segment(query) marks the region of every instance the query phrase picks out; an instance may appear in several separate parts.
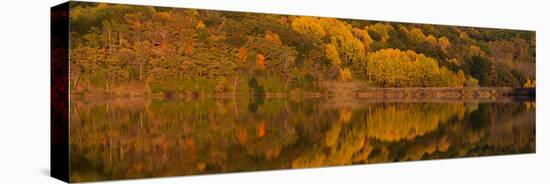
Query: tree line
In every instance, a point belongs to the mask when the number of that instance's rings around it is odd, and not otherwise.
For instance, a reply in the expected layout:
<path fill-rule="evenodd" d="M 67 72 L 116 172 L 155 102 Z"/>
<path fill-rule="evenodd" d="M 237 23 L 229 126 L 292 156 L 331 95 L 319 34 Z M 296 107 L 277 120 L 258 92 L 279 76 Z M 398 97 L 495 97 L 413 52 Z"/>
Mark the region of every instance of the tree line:
<path fill-rule="evenodd" d="M 535 87 L 535 32 L 526 31 L 419 24 L 398 23 L 282 15 L 216 11 L 157 7 L 72 2 L 70 14 L 70 37 L 71 87 L 75 93 L 114 93 L 122 91 L 139 91 L 146 94 L 165 93 L 235 93 L 244 94 L 255 93 L 301 91 L 323 91 L 322 81 L 336 82 L 361 81 L 375 87 L 475 87 L 480 86 L 503 87 Z"/>

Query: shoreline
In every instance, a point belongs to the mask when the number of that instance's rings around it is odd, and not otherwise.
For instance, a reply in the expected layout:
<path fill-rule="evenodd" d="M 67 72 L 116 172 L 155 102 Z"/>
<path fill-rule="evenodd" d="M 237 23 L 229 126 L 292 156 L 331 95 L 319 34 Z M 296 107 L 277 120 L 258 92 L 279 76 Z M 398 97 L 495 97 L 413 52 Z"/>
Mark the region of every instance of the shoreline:
<path fill-rule="evenodd" d="M 457 88 L 446 87 L 442 88 L 366 88 L 356 92 L 357 96 L 361 98 L 403 98 L 407 99 L 411 98 L 414 99 L 418 98 L 439 99 L 488 99 L 508 97 L 509 98 L 536 98 L 536 88 L 521 88 L 499 87 L 471 88 Z"/>
<path fill-rule="evenodd" d="M 185 99 L 212 98 L 226 99 L 247 97 L 262 98 L 343 98 L 341 99 L 349 98 L 383 100 L 390 100 L 394 99 L 403 100 L 420 100 L 424 99 L 445 100 L 487 100 L 504 99 L 535 100 L 536 96 L 536 88 L 522 88 L 500 87 L 479 87 L 469 88 L 447 87 L 430 87 L 424 88 L 420 87 L 400 88 L 389 88 L 370 87 L 357 90 L 338 91 L 316 92 L 293 92 L 267 93 L 260 95 L 238 94 L 234 94 L 230 92 L 224 93 L 208 94 L 186 93 L 159 93 L 151 95 L 127 95 L 105 94 L 69 94 L 73 98 L 82 98 L 86 99 L 95 98 L 146 98 Z"/>

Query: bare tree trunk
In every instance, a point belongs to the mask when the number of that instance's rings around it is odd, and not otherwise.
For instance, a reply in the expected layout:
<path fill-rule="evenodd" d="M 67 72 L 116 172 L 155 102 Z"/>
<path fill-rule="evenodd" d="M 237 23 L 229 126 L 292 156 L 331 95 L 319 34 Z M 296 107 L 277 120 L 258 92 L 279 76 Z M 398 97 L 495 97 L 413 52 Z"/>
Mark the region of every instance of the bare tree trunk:
<path fill-rule="evenodd" d="M 371 75 L 368 75 L 369 86 L 372 82 L 371 77 Z"/>
<path fill-rule="evenodd" d="M 104 37 L 105 32 L 107 32 L 107 28 L 105 26 L 103 29 L 103 32 L 101 36 L 102 38 L 102 47 L 104 52 L 106 52 L 106 47 L 107 49 L 108 45 L 107 41 Z"/>
<path fill-rule="evenodd" d="M 109 86 L 109 80 L 106 80 L 106 92 L 108 95 L 110 91 Z"/>
<path fill-rule="evenodd" d="M 119 48 L 122 48 L 121 44 L 122 46 L 122 42 L 123 36 L 122 32 L 119 32 L 119 42 L 118 46 L 119 44 Z"/>
<path fill-rule="evenodd" d="M 109 164 L 113 163 L 112 162 L 112 153 L 114 148 L 113 147 L 113 142 L 112 137 L 109 137 Z"/>
<path fill-rule="evenodd" d="M 109 53 L 113 52 L 112 51 L 111 35 L 111 30 L 109 27 L 108 32 L 108 39 Z"/>
<path fill-rule="evenodd" d="M 233 95 L 234 98 L 236 96 L 237 84 L 237 77 L 235 77 L 234 80 Z"/>
<path fill-rule="evenodd" d="M 234 111 L 235 115 L 238 115 L 236 100 L 236 96 L 237 84 L 237 78 L 238 80 L 237 76 L 235 76 L 234 81 L 233 95 Z"/>
<path fill-rule="evenodd" d="M 78 73 L 77 77 L 76 78 L 74 83 L 75 83 L 73 87 L 73 89 L 76 93 L 78 83 L 81 75 L 81 73 Z"/>
<path fill-rule="evenodd" d="M 143 114 L 141 111 L 139 114 L 140 124 L 140 128 L 143 129 Z"/>
<path fill-rule="evenodd" d="M 73 114 L 75 117 L 77 123 L 78 121 L 81 125 L 83 123 L 81 118 L 81 114 L 80 116 L 78 108 L 76 104 L 71 105 L 73 106 L 73 112 L 70 113 Z"/>
<path fill-rule="evenodd" d="M 106 107 L 107 113 L 106 113 L 108 118 L 112 117 L 110 116 L 111 114 L 111 102 L 112 101 L 108 100 L 106 102 Z"/>
<path fill-rule="evenodd" d="M 142 80 L 143 72 L 143 63 L 144 62 L 140 63 L 140 67 L 139 72 L 140 70 L 139 75 L 139 80 Z"/>

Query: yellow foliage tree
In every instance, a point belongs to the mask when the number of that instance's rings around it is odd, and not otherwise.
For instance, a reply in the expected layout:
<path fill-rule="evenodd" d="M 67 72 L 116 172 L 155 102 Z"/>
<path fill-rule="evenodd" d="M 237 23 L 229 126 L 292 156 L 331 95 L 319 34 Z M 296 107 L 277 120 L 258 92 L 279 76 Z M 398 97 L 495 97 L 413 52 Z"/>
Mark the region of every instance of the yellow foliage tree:
<path fill-rule="evenodd" d="M 205 29 L 206 29 L 206 25 L 202 22 L 204 21 L 199 21 L 196 26 L 195 28 L 200 30 Z"/>
<path fill-rule="evenodd" d="M 347 82 L 352 80 L 352 75 L 350 70 L 348 69 L 350 68 L 345 68 L 340 70 L 340 75 L 339 80 L 342 81 Z"/>
<path fill-rule="evenodd" d="M 368 33 L 369 32 L 363 29 L 354 28 L 352 31 L 356 38 L 357 37 L 363 44 L 363 46 L 365 51 L 369 51 L 370 49 L 370 44 L 372 44 L 373 40 Z"/>
<path fill-rule="evenodd" d="M 341 62 L 338 52 L 338 51 L 335 46 L 334 46 L 331 44 L 326 44 L 325 47 L 325 52 L 327 57 L 330 61 L 332 65 L 336 66 L 340 66 Z"/>
<path fill-rule="evenodd" d="M 351 25 L 336 19 L 332 18 L 321 18 L 321 24 L 326 31 L 327 29 L 327 35 L 330 39 L 330 43 L 337 48 L 339 52 L 340 58 L 343 64 L 347 66 L 358 64 L 362 62 L 364 58 L 365 52 L 363 44 L 360 40 L 355 37 L 351 31 Z"/>
<path fill-rule="evenodd" d="M 366 66 L 367 71 L 367 75 L 371 81 L 381 86 L 406 87 L 449 86 L 462 86 L 463 84 L 457 74 L 445 68 L 440 68 L 436 60 L 422 54 L 418 54 L 413 51 L 403 51 L 396 49 L 383 49 L 376 52 L 369 53 L 367 56 L 367 62 Z"/>
<path fill-rule="evenodd" d="M 319 20 L 318 18 L 303 16 L 302 17 L 298 17 L 293 20 L 291 24 L 291 28 L 295 31 L 303 35 L 312 35 L 315 37 L 319 39 L 323 38 L 326 34 L 326 32 L 321 24 L 320 25 Z"/>
<path fill-rule="evenodd" d="M 443 52 L 447 53 L 447 49 L 451 46 L 451 43 L 447 37 L 440 37 L 438 40 L 438 45 Z"/>
<path fill-rule="evenodd" d="M 418 28 L 414 28 L 409 31 L 409 35 L 408 36 L 411 41 L 415 43 L 419 44 L 423 42 L 427 39 L 425 35 L 422 31 L 422 30 Z"/>
<path fill-rule="evenodd" d="M 430 43 L 430 44 L 436 46 L 434 45 L 438 45 L 438 41 L 437 40 L 433 35 L 430 35 L 426 37 L 426 41 Z"/>
<path fill-rule="evenodd" d="M 282 45 L 282 41 L 280 39 L 279 35 L 270 31 L 269 31 L 265 34 L 264 38 L 268 41 L 276 45 L 280 46 Z"/>
<path fill-rule="evenodd" d="M 457 73 L 457 77 L 458 81 L 460 87 L 464 87 L 464 85 L 466 81 L 466 77 L 463 71 L 461 70 L 460 69 Z"/>
<path fill-rule="evenodd" d="M 469 54 L 472 56 L 483 56 L 485 57 L 486 55 L 484 51 L 483 50 L 482 51 L 480 47 L 475 45 L 471 45 L 469 48 Z"/>
<path fill-rule="evenodd" d="M 389 38 L 389 32 L 394 29 L 393 28 L 391 25 L 387 24 L 380 23 L 376 23 L 376 24 L 369 26 L 365 27 L 366 30 L 375 32 L 380 35 L 381 39 L 380 41 L 384 43 L 386 43 Z"/>
<path fill-rule="evenodd" d="M 247 49 L 245 47 L 241 47 L 239 48 L 238 57 L 240 62 L 245 62 L 247 57 L 248 53 Z"/>

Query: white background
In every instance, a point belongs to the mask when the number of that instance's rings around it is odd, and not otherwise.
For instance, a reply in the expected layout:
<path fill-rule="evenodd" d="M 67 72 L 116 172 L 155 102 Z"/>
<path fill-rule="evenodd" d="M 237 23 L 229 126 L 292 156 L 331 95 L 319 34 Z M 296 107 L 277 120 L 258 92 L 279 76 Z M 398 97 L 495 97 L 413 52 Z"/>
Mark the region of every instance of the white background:
<path fill-rule="evenodd" d="M 543 0 L 459 0 L 448 2 L 441 0 L 380 0 L 369 2 L 364 0 L 176 0 L 110 0 L 110 2 L 197 8 L 305 15 L 426 23 L 537 30 L 537 147 L 536 154 L 428 161 L 295 170 L 291 170 L 167 178 L 118 181 L 117 183 L 307 183 L 499 183 L 548 183 L 550 170 L 549 127 L 547 123 L 550 117 L 548 85 L 550 78 L 549 70 L 550 6 Z M 3 1 L 0 10 L 0 183 L 63 183 L 58 180 L 49 177 L 49 17 L 49 7 L 64 2 L 60 0 L 13 1 Z"/>

